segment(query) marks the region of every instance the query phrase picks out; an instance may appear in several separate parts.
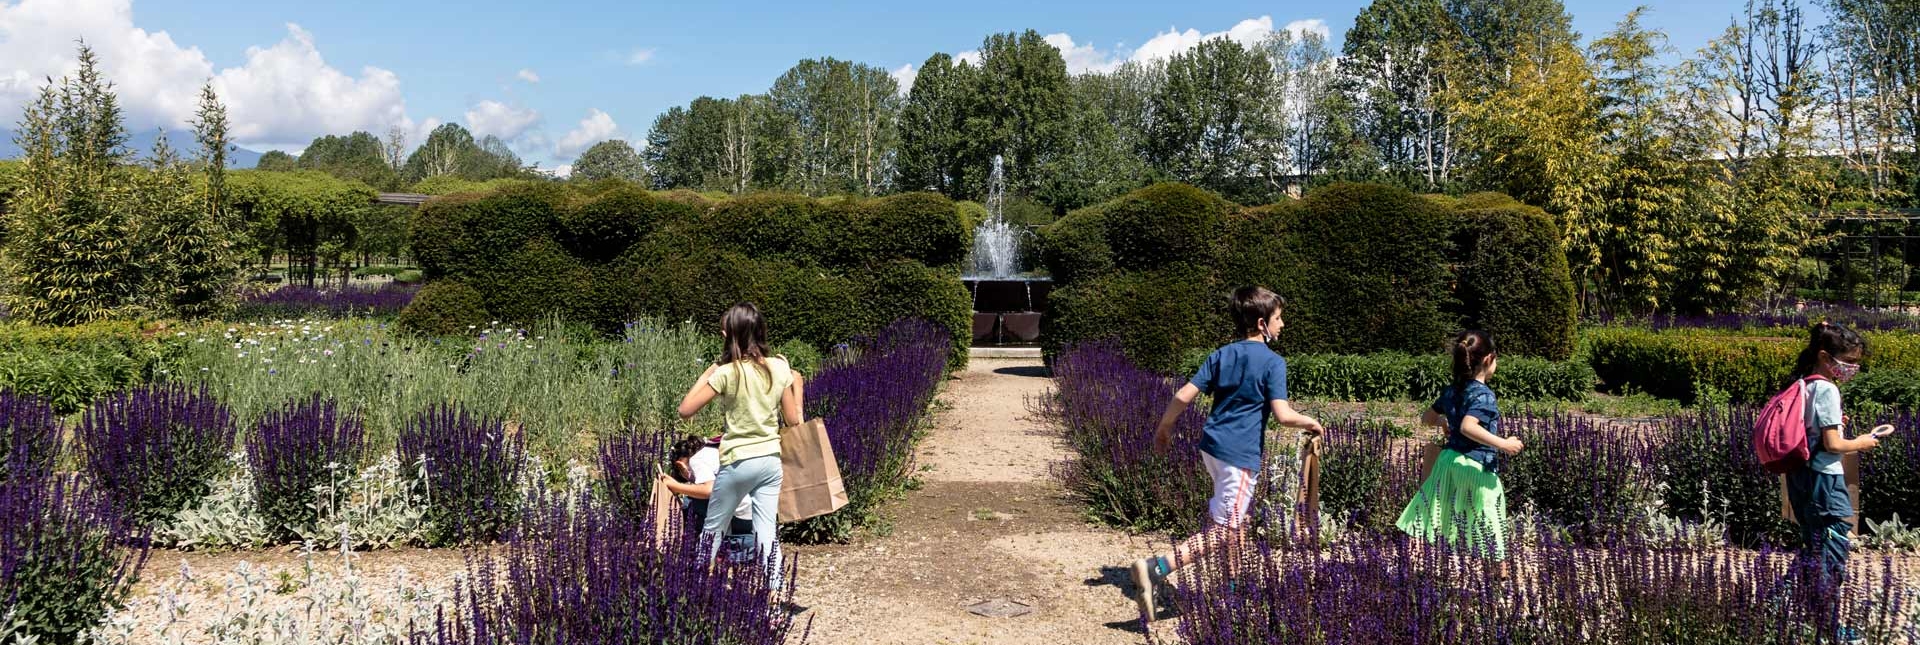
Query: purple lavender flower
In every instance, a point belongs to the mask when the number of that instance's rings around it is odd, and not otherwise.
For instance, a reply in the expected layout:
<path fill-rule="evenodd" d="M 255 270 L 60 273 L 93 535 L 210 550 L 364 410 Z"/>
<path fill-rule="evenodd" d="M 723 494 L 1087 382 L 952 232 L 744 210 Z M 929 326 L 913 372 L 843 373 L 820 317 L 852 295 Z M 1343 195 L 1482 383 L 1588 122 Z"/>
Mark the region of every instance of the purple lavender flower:
<path fill-rule="evenodd" d="M 256 504 L 273 531 L 283 538 L 295 537 L 297 527 L 310 526 L 319 519 L 326 500 L 316 498 L 315 487 L 342 484 L 356 472 L 364 450 L 364 432 L 359 418 L 350 413 L 342 414 L 334 400 L 315 394 L 308 398 L 290 401 L 284 409 L 270 412 L 256 424 L 246 443 L 248 460 L 253 473 Z"/>
<path fill-rule="evenodd" d="M 429 540 L 437 545 L 493 540 L 504 531 L 517 511 L 518 491 L 515 485 L 524 462 L 523 434 L 510 435 L 500 419 L 476 416 L 454 406 L 437 406 L 413 417 L 400 433 L 397 444 L 398 458 L 414 480 L 423 482 L 428 501 L 425 519 L 431 528 Z"/>
<path fill-rule="evenodd" d="M 85 412 L 77 435 L 83 445 L 87 470 L 122 511 L 141 524 L 165 520 L 205 496 L 212 482 L 226 466 L 236 432 L 230 411 L 202 386 L 197 389 L 176 385 L 142 386 L 101 399 Z"/>
<path fill-rule="evenodd" d="M 420 289 L 419 285 L 406 285 L 389 283 L 378 287 L 359 287 L 351 286 L 339 289 L 319 289 L 302 286 L 287 286 L 250 295 L 243 299 L 239 307 L 241 317 L 248 319 L 289 319 L 313 316 L 342 317 L 353 315 L 376 316 L 395 316 L 409 304 Z"/>

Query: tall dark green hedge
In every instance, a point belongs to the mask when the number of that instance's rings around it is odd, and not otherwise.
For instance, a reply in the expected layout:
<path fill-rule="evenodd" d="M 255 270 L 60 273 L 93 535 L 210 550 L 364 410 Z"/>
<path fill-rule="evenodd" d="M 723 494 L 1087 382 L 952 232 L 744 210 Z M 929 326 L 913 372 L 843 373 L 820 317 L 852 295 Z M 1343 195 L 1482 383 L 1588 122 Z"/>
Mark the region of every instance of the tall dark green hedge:
<path fill-rule="evenodd" d="M 965 216 L 956 204 L 937 194 L 913 193 L 874 199 L 818 199 L 774 193 L 713 201 L 690 193 L 654 193 L 631 187 L 527 183 L 504 186 L 492 192 L 438 197 L 422 207 L 412 229 L 415 254 L 430 279 L 460 281 L 479 294 L 482 309 L 502 320 L 529 322 L 554 314 L 613 330 L 638 315 L 662 316 L 717 327 L 721 312 L 738 301 L 754 301 L 766 311 L 775 343 L 798 340 L 822 347 L 875 331 L 899 317 L 925 317 L 950 329 L 960 350 L 969 342 L 970 300 L 958 276 L 972 240 Z M 967 352 L 955 351 L 955 366 L 963 365 Z"/>
<path fill-rule="evenodd" d="M 1226 308 L 1227 293 L 1240 284 L 1264 284 L 1289 300 L 1279 347 L 1289 353 L 1354 354 L 1389 351 L 1425 354 L 1438 350 L 1449 333 L 1471 324 L 1492 330 L 1508 352 L 1563 360 L 1572 352 L 1574 310 L 1568 270 L 1551 220 L 1500 195 L 1477 195 L 1458 200 L 1428 198 L 1383 185 L 1338 183 L 1316 190 L 1302 199 L 1246 209 L 1190 186 L 1165 183 L 1074 212 L 1041 230 L 1041 258 L 1055 281 L 1046 323 L 1049 352 L 1072 342 L 1118 337 L 1134 360 L 1155 370 L 1174 371 L 1185 353 L 1225 343 L 1234 330 Z"/>
<path fill-rule="evenodd" d="M 1452 263 L 1456 268 L 1456 314 L 1465 327 L 1490 331 L 1503 351 L 1562 360 L 1572 355 L 1577 321 L 1575 293 L 1561 241 L 1561 233 L 1553 219 L 1540 209 L 1520 204 L 1501 194 L 1471 195 L 1450 204 L 1455 210 L 1451 227 Z"/>

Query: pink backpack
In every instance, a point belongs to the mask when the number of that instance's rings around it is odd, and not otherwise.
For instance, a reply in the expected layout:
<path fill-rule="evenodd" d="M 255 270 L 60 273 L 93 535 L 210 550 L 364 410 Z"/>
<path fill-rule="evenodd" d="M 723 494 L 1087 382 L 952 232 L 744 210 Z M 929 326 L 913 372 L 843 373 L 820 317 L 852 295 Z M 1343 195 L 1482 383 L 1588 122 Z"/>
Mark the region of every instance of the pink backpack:
<path fill-rule="evenodd" d="M 1753 448 L 1763 468 L 1771 474 L 1787 474 L 1805 465 L 1811 457 L 1805 418 L 1806 398 L 1806 381 L 1825 380 L 1821 375 L 1813 375 L 1797 381 L 1775 396 L 1764 406 L 1756 417 L 1752 438 Z"/>

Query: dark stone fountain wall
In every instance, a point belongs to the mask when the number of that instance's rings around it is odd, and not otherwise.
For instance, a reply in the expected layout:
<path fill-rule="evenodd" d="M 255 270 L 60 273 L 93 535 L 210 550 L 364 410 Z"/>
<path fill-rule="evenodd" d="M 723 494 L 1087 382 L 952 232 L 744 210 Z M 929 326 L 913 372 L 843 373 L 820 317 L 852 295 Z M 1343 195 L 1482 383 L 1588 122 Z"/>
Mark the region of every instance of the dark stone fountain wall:
<path fill-rule="evenodd" d="M 973 299 L 973 340 L 975 345 L 1024 345 L 1036 343 L 1041 333 L 1041 321 L 1052 286 L 1050 281 L 1043 279 L 980 279 L 962 278 Z"/>

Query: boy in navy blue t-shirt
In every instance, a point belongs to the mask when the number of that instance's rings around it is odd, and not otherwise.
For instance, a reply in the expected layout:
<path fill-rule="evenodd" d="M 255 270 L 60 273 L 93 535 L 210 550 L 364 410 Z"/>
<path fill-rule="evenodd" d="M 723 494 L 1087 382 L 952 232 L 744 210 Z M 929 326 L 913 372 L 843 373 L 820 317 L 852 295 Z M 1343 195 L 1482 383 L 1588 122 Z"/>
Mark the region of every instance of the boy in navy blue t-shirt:
<path fill-rule="evenodd" d="M 1132 567 L 1142 611 L 1148 621 L 1154 620 L 1153 584 L 1204 555 L 1212 539 L 1243 539 L 1246 521 L 1264 456 L 1264 431 L 1269 418 L 1311 434 L 1321 434 L 1324 428 L 1314 419 L 1294 411 L 1288 403 L 1285 360 L 1268 346 L 1284 325 L 1282 318 L 1283 298 L 1262 287 L 1248 286 L 1237 289 L 1230 300 L 1239 340 L 1213 352 L 1195 376 L 1176 393 L 1160 420 L 1155 437 L 1155 450 L 1164 453 L 1172 446 L 1174 424 L 1202 391 L 1210 396 L 1213 405 L 1205 424 L 1201 447 L 1203 464 L 1213 481 L 1213 496 L 1209 502 L 1208 529 L 1181 542 L 1171 554 L 1137 560 Z"/>

